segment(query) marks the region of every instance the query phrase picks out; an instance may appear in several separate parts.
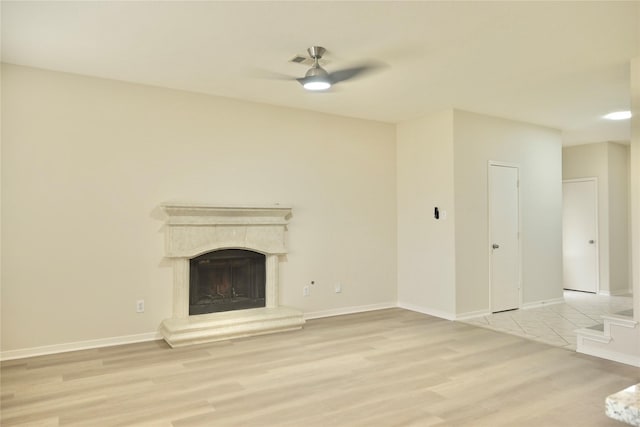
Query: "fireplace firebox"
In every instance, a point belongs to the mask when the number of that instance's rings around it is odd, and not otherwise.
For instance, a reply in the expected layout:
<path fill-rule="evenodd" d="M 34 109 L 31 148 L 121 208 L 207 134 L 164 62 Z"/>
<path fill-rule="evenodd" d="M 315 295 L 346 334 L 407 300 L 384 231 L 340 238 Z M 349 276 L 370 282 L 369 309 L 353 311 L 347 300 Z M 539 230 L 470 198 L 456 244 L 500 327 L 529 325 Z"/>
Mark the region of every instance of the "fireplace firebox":
<path fill-rule="evenodd" d="M 242 249 L 224 249 L 206 253 L 190 260 L 189 315 L 193 315 L 265 307 L 265 268 L 266 258 L 264 254 Z"/>

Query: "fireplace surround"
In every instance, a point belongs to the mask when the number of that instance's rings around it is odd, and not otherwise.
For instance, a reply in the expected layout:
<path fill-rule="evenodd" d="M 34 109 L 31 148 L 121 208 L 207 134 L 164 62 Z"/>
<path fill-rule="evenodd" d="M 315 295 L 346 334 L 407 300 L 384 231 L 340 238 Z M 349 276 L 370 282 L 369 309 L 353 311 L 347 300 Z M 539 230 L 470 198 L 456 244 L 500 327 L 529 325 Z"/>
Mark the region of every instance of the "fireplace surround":
<path fill-rule="evenodd" d="M 171 318 L 163 321 L 160 328 L 161 336 L 173 347 L 216 341 L 301 328 L 305 324 L 301 311 L 280 305 L 278 300 L 280 259 L 287 253 L 285 245 L 285 233 L 292 208 L 277 205 L 269 206 L 227 206 L 184 203 L 166 203 L 161 206 L 166 215 L 165 230 L 165 256 L 173 261 L 173 313 Z M 201 314 L 189 315 L 190 265 L 192 260 L 206 253 L 237 249 L 245 250 L 264 255 L 264 307 Z"/>

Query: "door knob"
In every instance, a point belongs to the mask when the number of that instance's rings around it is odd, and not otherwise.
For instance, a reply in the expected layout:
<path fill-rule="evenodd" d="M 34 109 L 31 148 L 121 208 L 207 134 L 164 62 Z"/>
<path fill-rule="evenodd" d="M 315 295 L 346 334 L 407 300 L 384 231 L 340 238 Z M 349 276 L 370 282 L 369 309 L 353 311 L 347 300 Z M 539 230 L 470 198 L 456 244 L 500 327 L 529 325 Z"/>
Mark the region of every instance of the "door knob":
<path fill-rule="evenodd" d="M 589 244 L 594 244 L 595 242 L 595 240 L 589 240 Z"/>
<path fill-rule="evenodd" d="M 492 243 L 492 248 L 494 249 L 498 249 L 500 246 L 499 245 L 494 243 L 493 245 Z"/>

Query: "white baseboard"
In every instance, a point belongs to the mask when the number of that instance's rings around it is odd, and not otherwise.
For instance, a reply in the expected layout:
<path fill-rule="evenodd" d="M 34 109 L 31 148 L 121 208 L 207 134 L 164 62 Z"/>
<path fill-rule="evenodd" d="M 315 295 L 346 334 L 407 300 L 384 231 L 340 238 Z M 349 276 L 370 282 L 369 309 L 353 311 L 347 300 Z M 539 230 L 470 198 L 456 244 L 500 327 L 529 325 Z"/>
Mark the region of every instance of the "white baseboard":
<path fill-rule="evenodd" d="M 564 303 L 565 301 L 563 297 L 558 298 L 536 301 L 527 303 L 523 303 L 520 308 L 522 309 L 526 309 L 537 308 L 550 305 Z"/>
<path fill-rule="evenodd" d="M 456 320 L 456 315 L 452 313 L 440 310 L 417 306 L 415 305 L 402 302 L 398 302 L 397 306 L 401 308 L 425 314 L 436 317 L 442 318 L 448 320 Z"/>
<path fill-rule="evenodd" d="M 578 346 L 576 351 L 579 353 L 601 358 L 637 367 L 640 367 L 640 357 L 638 356 L 628 354 L 614 351 L 593 348 L 593 347 L 582 346 Z"/>
<path fill-rule="evenodd" d="M 486 316 L 491 314 L 492 313 L 488 310 L 481 310 L 477 311 L 458 314 L 455 316 L 455 320 L 466 320 L 474 318 Z"/>
<path fill-rule="evenodd" d="M 157 332 L 148 333 L 99 339 L 60 344 L 6 351 L 0 352 L 0 361 L 10 360 L 45 355 L 98 348 L 119 345 L 158 340 L 162 339 L 161 335 Z"/>
<path fill-rule="evenodd" d="M 0 352 L 0 361 L 4 361 L 74 351 L 92 349 L 127 344 L 159 340 L 163 340 L 160 332 L 151 332 L 140 334 L 76 342 L 13 350 Z M 398 307 L 395 302 L 368 305 L 348 307 L 314 312 L 304 313 L 304 320 L 326 317 L 370 311 Z"/>
<path fill-rule="evenodd" d="M 607 296 L 615 296 L 628 295 L 632 294 L 632 290 L 630 289 L 624 289 L 620 290 L 612 290 L 614 291 L 602 290 L 598 291 L 598 295 Z"/>
<path fill-rule="evenodd" d="M 395 302 L 390 302 L 388 303 L 383 303 L 359 306 L 354 306 L 334 309 L 318 311 L 314 312 L 308 312 L 303 314 L 303 318 L 307 320 L 349 314 L 378 310 L 398 307 Z"/>

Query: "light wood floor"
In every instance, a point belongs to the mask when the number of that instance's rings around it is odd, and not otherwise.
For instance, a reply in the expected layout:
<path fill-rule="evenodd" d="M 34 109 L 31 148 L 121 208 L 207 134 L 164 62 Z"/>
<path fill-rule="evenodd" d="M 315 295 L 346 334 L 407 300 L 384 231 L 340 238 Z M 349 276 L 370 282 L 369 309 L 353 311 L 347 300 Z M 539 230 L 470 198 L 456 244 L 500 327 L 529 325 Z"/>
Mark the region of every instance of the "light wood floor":
<path fill-rule="evenodd" d="M 579 354 L 567 350 L 462 323 L 447 321 L 400 309 L 385 310 L 309 321 L 303 330 L 172 350 L 162 342 L 143 343 L 3 362 L 1 366 L 1 425 L 160 426 L 513 426 L 622 426 L 604 415 L 604 399 L 608 395 L 640 381 L 640 369 Z"/>

